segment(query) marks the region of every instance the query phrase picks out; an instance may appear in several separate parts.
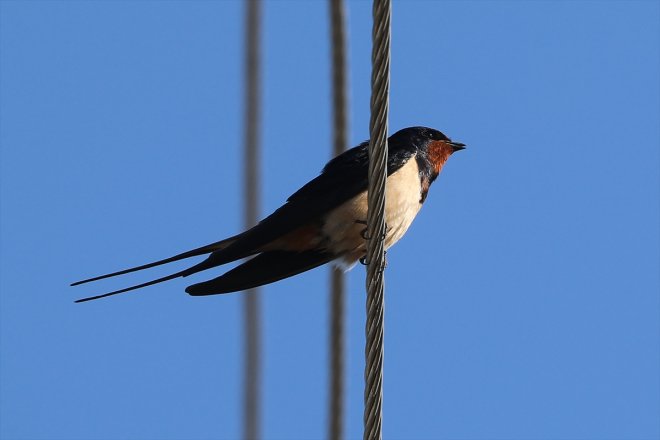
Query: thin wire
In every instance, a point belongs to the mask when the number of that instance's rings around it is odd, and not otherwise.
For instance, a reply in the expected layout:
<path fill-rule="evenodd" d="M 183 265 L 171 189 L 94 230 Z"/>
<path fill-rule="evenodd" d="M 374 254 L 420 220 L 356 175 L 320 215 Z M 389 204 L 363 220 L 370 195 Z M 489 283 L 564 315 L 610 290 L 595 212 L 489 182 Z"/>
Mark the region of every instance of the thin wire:
<path fill-rule="evenodd" d="M 384 214 L 387 165 L 387 142 L 390 70 L 390 30 L 391 0 L 373 0 L 373 6 L 371 100 L 368 189 L 367 244 L 367 316 L 365 357 L 364 432 L 363 436 L 365 440 L 380 440 L 382 436 L 382 403 L 384 312 L 384 240 L 386 229 Z"/>
<path fill-rule="evenodd" d="M 260 156 L 260 104 L 261 100 L 260 73 L 261 0 L 246 0 L 245 27 L 245 72 L 246 76 L 245 91 L 245 107 L 244 136 L 245 142 L 244 173 L 245 203 L 244 222 L 246 229 L 255 225 L 258 220 L 260 200 L 259 170 Z M 243 436 L 244 440 L 255 440 L 260 438 L 260 407 L 261 363 L 260 359 L 261 345 L 260 305 L 258 289 L 251 289 L 244 293 L 244 332 L 245 336 L 244 365 L 244 386 L 243 407 L 244 415 Z"/>
<path fill-rule="evenodd" d="M 334 268 L 331 271 L 331 284 L 330 351 L 329 356 L 330 362 L 328 438 L 332 440 L 341 440 L 344 436 L 344 427 L 345 347 L 345 277 L 341 270 Z M 346 35 L 345 5 L 343 0 L 329 0 L 331 22 L 332 72 L 333 127 L 333 156 L 337 156 L 345 150 L 348 143 L 348 105 Z"/>
<path fill-rule="evenodd" d="M 340 269 L 332 268 L 330 273 L 331 279 L 331 287 L 330 348 L 329 414 L 328 439 L 333 440 L 340 440 L 344 438 L 344 399 L 345 377 L 345 323 L 345 276 Z"/>

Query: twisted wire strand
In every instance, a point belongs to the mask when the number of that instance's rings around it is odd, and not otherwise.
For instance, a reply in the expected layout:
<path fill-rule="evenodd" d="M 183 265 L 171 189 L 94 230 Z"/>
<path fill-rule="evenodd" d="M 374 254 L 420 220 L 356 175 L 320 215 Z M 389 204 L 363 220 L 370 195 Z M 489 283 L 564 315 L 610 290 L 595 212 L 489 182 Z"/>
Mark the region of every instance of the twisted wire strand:
<path fill-rule="evenodd" d="M 260 73 L 261 0 L 245 0 L 245 70 L 246 78 L 244 94 L 245 106 L 244 136 L 245 142 L 244 171 L 245 203 L 244 222 L 246 229 L 255 225 L 258 220 L 260 200 L 259 166 L 260 158 L 260 104 L 261 100 Z M 244 319 L 245 349 L 244 354 L 243 439 L 254 440 L 260 438 L 260 408 L 261 362 L 260 358 L 261 346 L 261 335 L 260 320 L 261 310 L 258 289 L 249 289 L 244 296 Z"/>
<path fill-rule="evenodd" d="M 384 312 L 384 240 L 386 229 L 384 214 L 385 202 L 385 188 L 387 173 L 387 144 L 390 68 L 390 30 L 391 0 L 374 0 L 373 5 L 371 103 L 367 230 L 367 314 L 365 355 L 364 440 L 380 440 L 382 436 L 382 399 Z"/>
<path fill-rule="evenodd" d="M 344 413 L 345 361 L 344 357 L 345 347 L 345 311 L 345 277 L 341 270 L 332 267 L 330 275 L 331 279 L 330 303 L 331 302 L 329 358 L 330 362 L 329 368 L 330 374 L 329 386 L 328 425 L 328 439 L 333 440 L 339 440 L 343 439 L 344 421 Z M 341 154 L 345 149 L 348 143 L 348 104 L 347 71 L 347 56 L 346 49 L 347 43 L 345 17 L 346 14 L 344 0 L 329 0 L 331 38 L 332 64 L 333 146 L 333 157 Z"/>

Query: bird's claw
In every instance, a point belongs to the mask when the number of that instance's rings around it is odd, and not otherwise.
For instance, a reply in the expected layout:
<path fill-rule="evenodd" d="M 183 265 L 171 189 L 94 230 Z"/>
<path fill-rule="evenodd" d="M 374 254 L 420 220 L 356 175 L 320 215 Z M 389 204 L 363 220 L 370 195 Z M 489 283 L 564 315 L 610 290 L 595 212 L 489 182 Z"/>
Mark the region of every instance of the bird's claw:
<path fill-rule="evenodd" d="M 387 256 L 387 251 L 384 251 L 384 258 L 382 267 L 379 272 L 383 272 L 387 266 L 388 264 L 386 256 Z M 370 263 L 367 260 L 366 255 L 358 259 L 360 263 L 361 264 L 366 266 Z"/>
<path fill-rule="evenodd" d="M 369 240 L 370 239 L 366 226 L 360 233 L 361 237 L 365 240 Z M 389 230 L 389 227 L 387 223 L 385 223 L 385 228 L 381 238 L 381 240 L 385 240 L 386 237 Z M 360 224 L 367 225 L 367 221 L 363 220 L 355 220 L 355 223 Z"/>
<path fill-rule="evenodd" d="M 370 239 L 366 226 L 360 233 L 360 234 L 365 241 Z M 384 251 L 384 257 L 383 264 L 379 272 L 383 272 L 387 265 L 387 260 L 386 256 L 388 251 Z M 370 265 L 365 255 L 357 260 L 363 265 Z M 385 222 L 385 229 L 382 235 L 381 240 L 385 240 L 386 237 L 389 230 L 389 226 Z M 355 223 L 360 224 L 367 225 L 367 221 L 363 220 L 356 220 Z"/>

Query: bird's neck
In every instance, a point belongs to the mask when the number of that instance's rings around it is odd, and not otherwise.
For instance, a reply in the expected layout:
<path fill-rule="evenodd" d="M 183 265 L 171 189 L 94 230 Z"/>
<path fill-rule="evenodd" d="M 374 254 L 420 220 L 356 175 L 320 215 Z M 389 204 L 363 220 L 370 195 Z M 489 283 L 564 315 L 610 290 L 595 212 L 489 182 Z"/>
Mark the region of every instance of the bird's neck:
<path fill-rule="evenodd" d="M 447 142 L 441 141 L 434 141 L 429 144 L 427 151 L 427 156 L 431 166 L 433 170 L 433 175 L 432 179 L 434 180 L 441 171 L 444 165 L 453 151 L 451 146 Z"/>

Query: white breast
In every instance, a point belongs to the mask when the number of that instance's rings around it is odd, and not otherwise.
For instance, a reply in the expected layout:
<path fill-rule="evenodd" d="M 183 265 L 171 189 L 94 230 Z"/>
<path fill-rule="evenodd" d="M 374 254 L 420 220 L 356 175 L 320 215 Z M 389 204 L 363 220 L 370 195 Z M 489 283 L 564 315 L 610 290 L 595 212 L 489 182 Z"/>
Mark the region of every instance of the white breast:
<path fill-rule="evenodd" d="M 385 241 L 385 249 L 391 247 L 405 234 L 421 207 L 421 186 L 417 162 L 413 156 L 398 170 L 388 177 L 386 186 L 385 215 L 388 229 Z M 323 228 L 323 233 L 330 241 L 327 246 L 332 252 L 343 256 L 342 260 L 345 265 L 351 266 L 366 253 L 366 243 L 361 232 L 366 228 L 367 210 L 367 192 L 365 191 L 343 204 L 326 217 Z M 360 221 L 365 223 L 356 223 Z"/>

